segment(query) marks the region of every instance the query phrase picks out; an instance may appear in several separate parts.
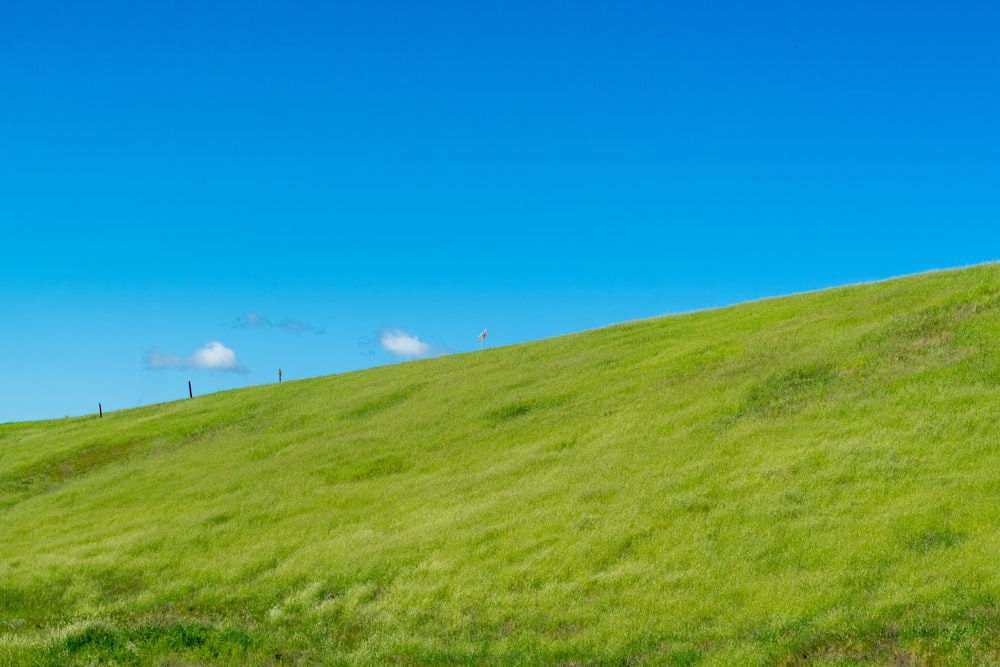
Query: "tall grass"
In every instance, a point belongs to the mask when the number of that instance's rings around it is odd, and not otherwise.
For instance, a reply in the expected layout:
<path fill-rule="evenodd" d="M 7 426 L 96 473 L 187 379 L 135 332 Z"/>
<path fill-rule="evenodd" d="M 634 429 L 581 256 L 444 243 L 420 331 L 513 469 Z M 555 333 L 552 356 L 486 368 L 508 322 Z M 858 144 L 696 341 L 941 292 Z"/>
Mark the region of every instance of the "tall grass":
<path fill-rule="evenodd" d="M 0 663 L 45 665 L 320 664 L 733 665 L 1000 664 L 1000 513 L 1000 434 L 995 417 L 1000 385 L 1000 269 L 995 263 L 631 323 L 558 338 L 334 376 L 231 391 L 184 401 L 75 419 L 0 425 Z"/>

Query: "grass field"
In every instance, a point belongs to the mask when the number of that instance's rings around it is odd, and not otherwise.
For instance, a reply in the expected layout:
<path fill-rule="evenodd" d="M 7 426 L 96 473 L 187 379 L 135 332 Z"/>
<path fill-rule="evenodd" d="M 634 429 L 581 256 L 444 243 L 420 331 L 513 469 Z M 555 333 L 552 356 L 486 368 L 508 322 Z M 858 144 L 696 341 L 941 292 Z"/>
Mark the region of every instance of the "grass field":
<path fill-rule="evenodd" d="M 0 664 L 21 665 L 458 665 L 1000 665 L 1000 265 L 988 264 L 630 323 L 557 338 L 320 378 L 242 389 L 166 404 L 77 418 L 0 425 Z"/>

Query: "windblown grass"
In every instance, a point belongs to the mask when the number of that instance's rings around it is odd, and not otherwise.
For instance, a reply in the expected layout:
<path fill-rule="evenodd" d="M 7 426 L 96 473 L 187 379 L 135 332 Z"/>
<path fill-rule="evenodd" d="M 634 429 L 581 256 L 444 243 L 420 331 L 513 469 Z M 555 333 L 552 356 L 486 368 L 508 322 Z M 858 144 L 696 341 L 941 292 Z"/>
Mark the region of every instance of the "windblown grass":
<path fill-rule="evenodd" d="M 1000 267 L 991 264 L 624 324 L 552 339 L 334 376 L 258 387 L 91 417 L 0 426 L 0 665 L 332 664 L 729 665 L 1000 664 L 1000 426 Z"/>

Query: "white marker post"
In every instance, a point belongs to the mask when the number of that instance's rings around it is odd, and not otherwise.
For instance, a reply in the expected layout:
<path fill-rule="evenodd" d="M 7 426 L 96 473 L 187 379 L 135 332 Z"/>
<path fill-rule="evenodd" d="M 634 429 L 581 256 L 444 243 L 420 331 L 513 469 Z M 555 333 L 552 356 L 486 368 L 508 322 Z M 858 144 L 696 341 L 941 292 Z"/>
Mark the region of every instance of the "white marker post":
<path fill-rule="evenodd" d="M 484 346 L 484 342 L 487 335 L 488 331 L 489 330 L 485 329 L 478 335 L 478 338 L 481 344 L 481 350 Z"/>

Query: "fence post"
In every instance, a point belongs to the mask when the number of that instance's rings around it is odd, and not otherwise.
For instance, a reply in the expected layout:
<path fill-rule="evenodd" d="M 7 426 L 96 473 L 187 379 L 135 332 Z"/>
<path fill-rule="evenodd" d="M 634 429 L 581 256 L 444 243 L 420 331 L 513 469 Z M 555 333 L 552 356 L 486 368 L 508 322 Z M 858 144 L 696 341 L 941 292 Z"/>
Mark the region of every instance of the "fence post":
<path fill-rule="evenodd" d="M 188 381 L 189 397 L 189 398 L 193 398 L 193 393 L 192 388 L 191 381 Z"/>

